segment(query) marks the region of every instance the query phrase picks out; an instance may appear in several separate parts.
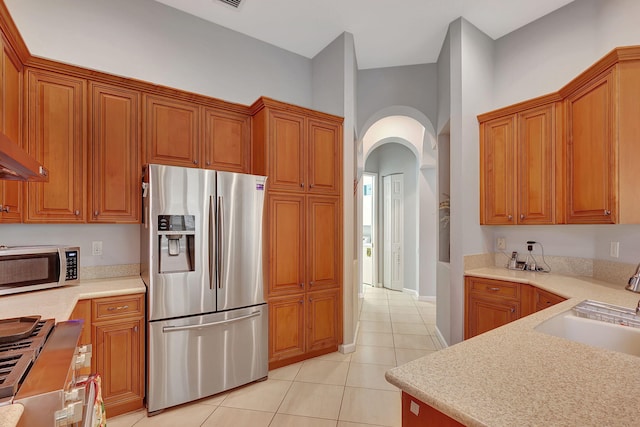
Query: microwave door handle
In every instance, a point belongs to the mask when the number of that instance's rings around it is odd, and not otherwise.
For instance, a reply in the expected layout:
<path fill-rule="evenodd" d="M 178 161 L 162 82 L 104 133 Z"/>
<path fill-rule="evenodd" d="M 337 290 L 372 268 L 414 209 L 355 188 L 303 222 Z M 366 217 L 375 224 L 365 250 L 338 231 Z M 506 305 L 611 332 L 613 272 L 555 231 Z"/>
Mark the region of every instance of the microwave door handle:
<path fill-rule="evenodd" d="M 259 310 L 247 315 L 221 321 L 203 324 L 199 324 L 182 326 L 164 326 L 162 329 L 163 333 L 183 331 L 187 330 L 200 329 L 216 326 L 224 325 L 247 319 L 259 316 L 262 314 Z"/>
<path fill-rule="evenodd" d="M 60 275 L 58 281 L 61 285 L 66 280 L 67 276 L 67 265 L 66 254 L 64 248 L 59 247 L 57 250 L 58 251 L 58 255 L 60 271 Z"/>
<path fill-rule="evenodd" d="M 212 291 L 214 287 L 214 264 L 213 260 L 214 240 L 213 216 L 214 214 L 213 197 L 214 196 L 210 195 L 209 200 L 209 209 L 208 220 L 209 224 L 208 231 L 208 264 L 209 286 Z"/>

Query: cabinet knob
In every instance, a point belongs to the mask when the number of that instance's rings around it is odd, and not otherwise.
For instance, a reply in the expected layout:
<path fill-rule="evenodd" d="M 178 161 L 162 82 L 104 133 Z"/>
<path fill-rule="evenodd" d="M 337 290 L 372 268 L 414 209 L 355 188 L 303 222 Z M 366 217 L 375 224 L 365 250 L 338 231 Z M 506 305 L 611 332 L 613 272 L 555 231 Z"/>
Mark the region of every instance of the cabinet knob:
<path fill-rule="evenodd" d="M 193 164 L 197 165 L 198 164 L 198 160 L 193 160 Z"/>
<path fill-rule="evenodd" d="M 304 300 L 302 298 L 300 301 L 299 299 L 299 304 L 303 304 Z"/>
<path fill-rule="evenodd" d="M 309 284 L 309 286 L 313 286 L 314 282 L 312 281 L 310 281 Z"/>
<path fill-rule="evenodd" d="M 80 214 L 80 211 L 79 210 L 75 210 L 74 214 L 77 216 L 81 215 Z"/>
<path fill-rule="evenodd" d="M 8 206 L 1 207 L 1 204 L 0 206 L 3 212 L 8 213 L 10 212 L 10 207 Z"/>
<path fill-rule="evenodd" d="M 512 307 L 510 310 L 511 313 L 514 313 L 515 312 L 515 308 Z"/>
<path fill-rule="evenodd" d="M 500 288 L 498 287 L 488 287 L 487 289 L 488 291 L 492 291 L 496 292 L 500 290 Z"/>
<path fill-rule="evenodd" d="M 100 213 L 96 210 L 95 212 L 94 210 L 94 216 L 96 216 L 96 218 L 99 214 Z"/>
<path fill-rule="evenodd" d="M 525 219 L 525 215 L 524 214 L 520 214 L 520 218 L 521 220 Z"/>
<path fill-rule="evenodd" d="M 507 217 L 509 221 L 512 221 L 513 220 L 513 216 L 509 214 L 508 217 Z"/>
<path fill-rule="evenodd" d="M 304 283 L 300 283 L 299 287 L 300 285 L 300 288 L 304 288 Z"/>
<path fill-rule="evenodd" d="M 133 330 L 136 334 L 138 331 L 138 326 L 134 326 Z"/>
<path fill-rule="evenodd" d="M 206 165 L 209 166 L 211 165 L 211 162 L 210 161 L 206 161 Z"/>
<path fill-rule="evenodd" d="M 314 184 L 310 184 L 309 187 L 309 188 L 313 188 L 314 186 Z"/>
<path fill-rule="evenodd" d="M 605 216 L 609 216 L 611 215 L 611 211 L 609 210 L 604 210 L 604 214 Z"/>
<path fill-rule="evenodd" d="M 300 185 L 301 188 L 304 188 L 304 182 L 301 182 Z"/>

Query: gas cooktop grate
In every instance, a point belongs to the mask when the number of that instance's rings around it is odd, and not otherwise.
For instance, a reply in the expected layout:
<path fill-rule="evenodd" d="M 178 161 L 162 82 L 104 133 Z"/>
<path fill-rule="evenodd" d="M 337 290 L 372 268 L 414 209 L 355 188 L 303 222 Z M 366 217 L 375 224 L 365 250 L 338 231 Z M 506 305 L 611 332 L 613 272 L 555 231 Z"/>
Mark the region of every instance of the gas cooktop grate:
<path fill-rule="evenodd" d="M 55 324 L 55 319 L 40 320 L 37 326 L 29 337 L 18 340 L 14 342 L 0 344 L 0 399 L 13 396 L 33 363 L 43 348 L 46 340 L 52 331 Z"/>

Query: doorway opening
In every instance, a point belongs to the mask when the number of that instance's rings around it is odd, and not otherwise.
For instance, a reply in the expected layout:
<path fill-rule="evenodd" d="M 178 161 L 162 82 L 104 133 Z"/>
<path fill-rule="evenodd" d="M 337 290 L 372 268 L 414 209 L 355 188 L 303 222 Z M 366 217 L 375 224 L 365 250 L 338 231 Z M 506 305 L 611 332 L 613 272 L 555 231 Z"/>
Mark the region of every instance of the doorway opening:
<path fill-rule="evenodd" d="M 363 235 L 362 242 L 363 248 L 362 278 L 363 284 L 377 287 L 377 241 L 376 228 L 375 226 L 377 218 L 376 211 L 377 201 L 377 174 L 363 173 L 363 209 L 362 213 Z"/>

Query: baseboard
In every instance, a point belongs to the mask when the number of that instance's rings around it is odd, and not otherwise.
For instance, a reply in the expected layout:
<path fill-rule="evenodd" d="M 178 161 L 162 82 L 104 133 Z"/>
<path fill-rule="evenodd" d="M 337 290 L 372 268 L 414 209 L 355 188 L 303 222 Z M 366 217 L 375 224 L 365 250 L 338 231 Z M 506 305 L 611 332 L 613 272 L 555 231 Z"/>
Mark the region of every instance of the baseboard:
<path fill-rule="evenodd" d="M 404 288 L 403 288 L 402 292 L 408 294 L 409 294 L 415 297 L 418 297 L 418 292 L 415 290 Z"/>
<path fill-rule="evenodd" d="M 436 301 L 436 297 L 434 296 L 418 296 L 418 300 L 421 301 L 427 302 L 431 302 L 435 303 Z"/>
<path fill-rule="evenodd" d="M 338 350 L 340 353 L 347 354 L 355 352 L 356 348 L 356 344 L 354 343 L 348 343 L 350 344 L 345 344 L 339 345 Z"/>
<path fill-rule="evenodd" d="M 435 335 L 439 342 L 443 349 L 449 347 L 448 344 L 441 333 L 437 326 L 436 325 L 435 331 Z"/>

